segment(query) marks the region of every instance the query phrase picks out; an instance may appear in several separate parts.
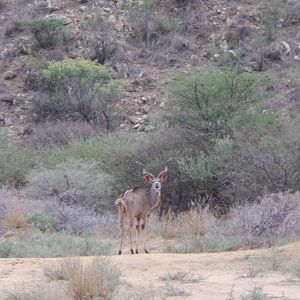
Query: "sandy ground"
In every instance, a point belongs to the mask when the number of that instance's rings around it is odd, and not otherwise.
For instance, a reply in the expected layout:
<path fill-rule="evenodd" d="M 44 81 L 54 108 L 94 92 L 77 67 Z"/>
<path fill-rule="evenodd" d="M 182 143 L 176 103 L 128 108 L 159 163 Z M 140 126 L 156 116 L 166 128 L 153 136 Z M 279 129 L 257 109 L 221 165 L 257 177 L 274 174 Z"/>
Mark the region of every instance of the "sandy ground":
<path fill-rule="evenodd" d="M 300 280 L 291 273 L 297 263 L 300 270 L 300 241 L 279 248 L 204 254 L 164 254 L 158 253 L 131 255 L 127 254 L 111 257 L 112 262 L 119 266 L 122 272 L 122 283 L 117 299 L 193 299 L 226 300 L 232 290 L 236 300 L 240 296 L 250 291 L 257 286 L 263 286 L 263 291 L 268 294 L 268 299 L 300 299 Z M 50 291 L 54 291 L 53 284 L 56 284 L 55 289 L 57 290 L 65 288 L 66 282 L 51 282 L 44 274 L 45 267 L 57 262 L 57 259 L 33 259 L 0 259 L 0 299 L 7 299 L 8 292 L 22 291 L 29 291 L 37 286 L 42 286 Z M 174 274 L 178 272 L 185 272 L 186 276 L 185 280 L 168 280 L 167 282 L 161 279 L 169 274 Z M 83 261 L 90 261 L 92 257 L 82 257 Z M 57 299 L 64 300 L 58 297 Z"/>

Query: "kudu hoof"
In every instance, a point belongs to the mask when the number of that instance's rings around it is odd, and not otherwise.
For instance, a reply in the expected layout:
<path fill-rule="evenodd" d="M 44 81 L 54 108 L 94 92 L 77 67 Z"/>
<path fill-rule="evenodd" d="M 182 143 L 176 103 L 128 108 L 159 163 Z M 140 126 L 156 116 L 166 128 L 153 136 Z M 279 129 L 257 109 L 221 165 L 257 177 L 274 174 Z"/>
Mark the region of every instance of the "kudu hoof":
<path fill-rule="evenodd" d="M 136 254 L 138 254 L 139 253 L 137 248 L 136 250 Z"/>
<path fill-rule="evenodd" d="M 121 255 L 122 251 L 121 252 L 120 250 L 118 254 Z"/>
<path fill-rule="evenodd" d="M 131 254 L 135 254 L 134 253 L 133 249 L 129 250 L 131 251 Z"/>
<path fill-rule="evenodd" d="M 149 251 L 145 249 L 144 250 L 146 254 L 149 254 Z"/>

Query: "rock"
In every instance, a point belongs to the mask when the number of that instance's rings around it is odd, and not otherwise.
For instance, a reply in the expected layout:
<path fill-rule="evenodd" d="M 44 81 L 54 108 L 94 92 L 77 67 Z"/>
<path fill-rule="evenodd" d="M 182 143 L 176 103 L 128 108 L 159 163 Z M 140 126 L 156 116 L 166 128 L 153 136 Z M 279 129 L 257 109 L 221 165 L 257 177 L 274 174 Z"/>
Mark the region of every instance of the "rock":
<path fill-rule="evenodd" d="M 103 11 L 107 13 L 112 13 L 112 12 L 111 8 L 107 7 L 103 7 Z"/>
<path fill-rule="evenodd" d="M 145 123 L 149 123 L 150 122 L 149 117 L 147 114 L 144 114 L 142 117 L 143 122 Z"/>
<path fill-rule="evenodd" d="M 16 235 L 15 232 L 12 231 L 8 231 L 1 237 L 5 239 L 13 237 Z"/>
<path fill-rule="evenodd" d="M 147 132 L 151 132 L 155 130 L 155 127 L 152 125 L 147 125 L 146 127 L 145 125 L 144 131 Z"/>
<path fill-rule="evenodd" d="M 119 32 L 123 31 L 124 27 L 124 24 L 121 22 L 119 22 L 115 24 L 115 29 Z"/>
<path fill-rule="evenodd" d="M 11 126 L 13 124 L 11 119 L 9 118 L 5 118 L 4 120 L 4 124 L 7 126 Z"/>
<path fill-rule="evenodd" d="M 9 71 L 7 72 L 3 75 L 3 78 L 6 80 L 11 80 L 15 78 L 16 77 L 16 73 L 12 72 L 13 71 Z"/>
<path fill-rule="evenodd" d="M 125 126 L 125 124 L 123 123 L 122 124 L 121 123 L 119 127 L 121 128 L 124 128 Z"/>
<path fill-rule="evenodd" d="M 281 44 L 285 49 L 286 50 L 285 55 L 289 55 L 291 50 L 291 48 L 288 43 L 284 41 L 280 41 Z"/>
<path fill-rule="evenodd" d="M 80 6 L 80 11 L 85 12 L 87 11 L 87 6 Z"/>
<path fill-rule="evenodd" d="M 144 113 L 149 113 L 150 111 L 150 106 L 148 105 L 143 105 L 142 108 L 141 108 Z"/>
<path fill-rule="evenodd" d="M 286 51 L 287 53 L 287 49 L 282 43 L 278 42 L 275 42 L 270 45 L 271 46 L 266 47 L 263 53 L 264 57 L 274 62 L 279 61 L 282 59 L 282 55 L 285 55 Z"/>
<path fill-rule="evenodd" d="M 165 102 L 161 102 L 159 105 L 159 107 L 164 108 L 165 106 Z"/>
<path fill-rule="evenodd" d="M 260 62 L 256 61 L 252 61 L 250 64 L 250 66 L 253 71 L 257 71 L 259 72 L 263 71 L 263 64 Z"/>
<path fill-rule="evenodd" d="M 134 125 L 133 128 L 134 129 L 138 129 L 141 125 L 138 123 Z"/>
<path fill-rule="evenodd" d="M 25 136 L 27 135 L 28 136 L 32 134 L 33 133 L 33 129 L 31 127 L 27 127 L 23 129 L 22 135 Z"/>
<path fill-rule="evenodd" d="M 140 127 L 139 125 L 138 132 L 141 132 L 145 130 L 145 125 L 141 125 Z"/>
<path fill-rule="evenodd" d="M 130 122 L 130 123 L 135 124 L 137 123 L 139 118 L 135 116 L 129 116 L 128 119 Z"/>
<path fill-rule="evenodd" d="M 108 22 L 113 23 L 117 22 L 116 21 L 116 17 L 114 15 L 110 15 L 108 18 Z"/>
<path fill-rule="evenodd" d="M 14 105 L 14 96 L 12 95 L 4 95 L 0 96 L 0 102 L 5 103 L 8 105 Z"/>

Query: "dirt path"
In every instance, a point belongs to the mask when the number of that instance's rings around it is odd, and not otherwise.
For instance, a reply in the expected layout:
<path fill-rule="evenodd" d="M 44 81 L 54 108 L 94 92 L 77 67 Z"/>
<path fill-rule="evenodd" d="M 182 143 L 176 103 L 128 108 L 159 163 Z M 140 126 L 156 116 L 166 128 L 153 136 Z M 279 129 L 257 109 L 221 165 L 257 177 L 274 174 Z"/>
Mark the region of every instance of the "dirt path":
<path fill-rule="evenodd" d="M 268 299 L 300 299 L 300 282 L 290 273 L 296 263 L 300 266 L 300 241 L 275 249 L 252 250 L 233 252 L 205 254 L 148 254 L 112 256 L 111 260 L 118 265 L 122 272 L 122 286 L 121 299 L 194 299 L 225 300 L 232 289 L 236 300 L 240 295 L 248 292 L 257 286 L 263 286 L 263 291 L 268 294 Z M 53 264 L 58 259 L 0 259 L 0 299 L 4 299 L 8 291 L 13 291 L 22 288 L 27 290 L 39 284 L 50 284 L 44 273 L 45 266 Z M 170 280 L 166 283 L 161 279 L 169 274 L 174 274 L 181 271 L 187 277 L 183 280 Z M 84 257 L 84 261 L 90 261 L 91 257 Z"/>

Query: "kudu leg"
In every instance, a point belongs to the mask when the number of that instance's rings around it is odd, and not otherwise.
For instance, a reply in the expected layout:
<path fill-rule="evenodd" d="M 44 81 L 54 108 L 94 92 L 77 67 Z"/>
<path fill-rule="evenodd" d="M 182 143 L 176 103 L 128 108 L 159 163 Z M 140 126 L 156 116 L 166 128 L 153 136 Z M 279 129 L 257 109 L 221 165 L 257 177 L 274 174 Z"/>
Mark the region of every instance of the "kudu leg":
<path fill-rule="evenodd" d="M 147 253 L 148 255 L 149 251 L 147 250 L 146 243 L 146 233 L 145 229 L 146 225 L 146 220 L 143 220 L 141 226 L 142 231 L 142 235 L 143 245 L 145 253 Z"/>
<path fill-rule="evenodd" d="M 120 256 L 122 252 L 122 248 L 124 236 L 124 218 L 121 217 L 120 220 L 120 245 L 119 250 L 119 254 Z"/>
<path fill-rule="evenodd" d="M 136 230 L 136 254 L 138 254 L 139 241 L 140 235 L 140 221 L 141 220 L 137 219 Z"/>
<path fill-rule="evenodd" d="M 129 223 L 129 229 L 128 227 L 129 234 L 130 246 L 131 248 L 130 247 L 131 254 L 134 254 L 132 240 L 132 236 L 133 222 L 131 219 Z"/>

